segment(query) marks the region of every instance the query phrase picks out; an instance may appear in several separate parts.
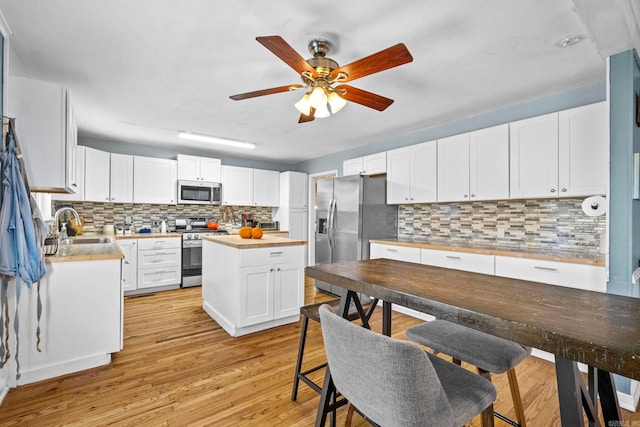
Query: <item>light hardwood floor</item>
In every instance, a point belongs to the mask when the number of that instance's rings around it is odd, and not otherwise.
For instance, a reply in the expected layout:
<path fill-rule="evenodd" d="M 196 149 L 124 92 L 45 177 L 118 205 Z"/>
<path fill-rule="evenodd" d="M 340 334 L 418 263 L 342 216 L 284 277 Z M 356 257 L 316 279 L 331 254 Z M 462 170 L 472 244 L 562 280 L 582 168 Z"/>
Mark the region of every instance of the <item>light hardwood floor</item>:
<path fill-rule="evenodd" d="M 230 338 L 201 308 L 201 288 L 197 287 L 125 299 L 124 350 L 114 355 L 110 365 L 11 389 L 0 407 L 0 426 L 55 426 L 59 425 L 98 426 L 311 426 L 314 422 L 319 396 L 302 383 L 296 403 L 290 400 L 293 373 L 300 331 L 300 322 L 238 338 Z M 560 425 L 553 364 L 531 357 L 517 367 L 528 423 L 530 427 Z M 321 363 L 324 359 L 320 325 L 310 322 L 305 361 L 309 366 Z M 494 377 L 499 397 L 495 405 L 497 411 L 514 418 L 506 376 Z M 421 321 L 394 312 L 393 324 L 396 338 L 404 338 L 403 330 Z M 306 282 L 306 303 L 328 299 L 325 294 L 316 294 L 312 280 Z M 640 427 L 640 415 L 624 411 L 624 427 Z M 373 329 L 380 331 L 380 310 L 373 317 Z M 353 426 L 369 425 L 355 415 Z M 344 423 L 345 408 L 341 408 L 338 420 L 340 426 Z M 507 426 L 503 422 L 496 420 L 496 426 Z M 470 425 L 480 426 L 477 418 Z"/>

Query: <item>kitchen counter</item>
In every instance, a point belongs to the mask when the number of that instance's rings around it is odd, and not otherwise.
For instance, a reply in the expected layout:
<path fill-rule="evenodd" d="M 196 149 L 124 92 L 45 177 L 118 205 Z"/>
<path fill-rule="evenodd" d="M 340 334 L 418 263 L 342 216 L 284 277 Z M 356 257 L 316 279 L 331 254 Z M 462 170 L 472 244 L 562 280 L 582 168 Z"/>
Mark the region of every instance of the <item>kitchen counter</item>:
<path fill-rule="evenodd" d="M 282 237 L 273 236 L 266 234 L 260 239 L 244 239 L 237 235 L 209 236 L 204 236 L 203 240 L 217 243 L 239 249 L 263 248 L 268 247 L 288 246 L 299 245 L 305 245 L 308 243 L 303 240 L 293 239 Z"/>
<path fill-rule="evenodd" d="M 299 321 L 300 309 L 304 302 L 304 289 L 305 241 L 269 235 L 264 235 L 262 239 L 243 239 L 237 235 L 207 236 L 202 238 L 202 291 L 204 311 L 230 335 L 235 337 Z"/>
<path fill-rule="evenodd" d="M 264 235 L 268 235 L 269 234 L 274 235 L 283 234 L 287 234 L 288 236 L 288 231 L 286 230 L 263 230 Z M 237 235 L 239 234 L 239 230 L 230 230 L 229 233 L 231 235 Z"/>
<path fill-rule="evenodd" d="M 124 235 L 117 235 L 113 236 L 117 240 L 131 239 L 152 238 L 180 238 L 182 234 L 173 232 L 168 232 L 166 233 L 136 233 Z"/>
<path fill-rule="evenodd" d="M 99 237 L 106 237 L 110 238 L 110 243 L 104 243 L 79 244 L 65 245 L 59 245 L 56 255 L 48 256 L 45 257 L 45 263 L 51 263 L 77 261 L 89 261 L 115 259 L 119 260 L 123 258 L 123 254 L 120 249 L 113 236 L 101 235 L 83 235 L 73 237 L 73 239 L 77 239 Z"/>
<path fill-rule="evenodd" d="M 418 238 L 414 239 L 408 238 L 399 238 L 395 239 L 373 239 L 369 242 L 390 245 L 449 251 L 513 257 L 535 259 L 581 264 L 605 266 L 605 255 L 603 254 L 575 251 L 563 250 L 543 250 L 539 248 L 532 248 L 486 243 L 454 243 L 447 241 Z"/>

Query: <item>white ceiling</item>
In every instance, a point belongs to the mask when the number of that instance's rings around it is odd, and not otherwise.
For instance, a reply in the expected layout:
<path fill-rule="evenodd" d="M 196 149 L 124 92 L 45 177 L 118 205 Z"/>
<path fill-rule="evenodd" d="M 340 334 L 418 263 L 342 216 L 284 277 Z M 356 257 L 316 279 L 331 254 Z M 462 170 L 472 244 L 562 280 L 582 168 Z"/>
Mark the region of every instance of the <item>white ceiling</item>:
<path fill-rule="evenodd" d="M 605 57 L 640 45 L 638 31 L 639 2 L 635 0 L 486 0 L 480 1 L 458 0 L 407 1 L 363 0 L 313 2 L 248 0 L 227 1 L 193 0 L 0 0 L 0 9 L 11 32 L 10 73 L 64 84 L 70 90 L 77 116 L 80 135 L 175 149 L 196 147 L 214 154 L 292 163 L 353 148 L 390 137 L 492 111 L 527 100 L 605 80 Z M 295 72 L 255 40 L 256 36 L 281 35 L 301 56 L 308 58 L 307 42 L 316 37 L 325 37 L 336 45 L 329 55 L 342 66 L 403 41 L 414 57 L 414 62 L 354 81 L 352 85 L 396 100 L 384 113 L 351 103 L 335 116 L 298 125 L 299 114 L 293 105 L 303 92 L 283 93 L 240 101 L 229 100 L 230 95 L 301 82 Z M 256 143 L 255 150 L 207 148 L 200 143 L 187 143 L 177 138 L 178 129 Z M 562 50 L 557 42 L 570 35 L 581 35 L 584 41 Z"/>

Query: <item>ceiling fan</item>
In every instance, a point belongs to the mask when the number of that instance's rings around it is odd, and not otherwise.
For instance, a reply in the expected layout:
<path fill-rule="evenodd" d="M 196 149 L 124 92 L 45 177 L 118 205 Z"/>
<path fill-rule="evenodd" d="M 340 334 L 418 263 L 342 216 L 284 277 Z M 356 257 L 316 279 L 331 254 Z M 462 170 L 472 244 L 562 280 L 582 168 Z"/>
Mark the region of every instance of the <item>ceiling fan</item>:
<path fill-rule="evenodd" d="M 301 114 L 299 123 L 309 122 L 317 118 L 323 118 L 336 113 L 349 101 L 380 111 L 384 110 L 395 101 L 388 98 L 347 85 L 343 83 L 411 62 L 413 58 L 404 44 L 400 43 L 341 67 L 333 59 L 326 57 L 331 48 L 331 43 L 325 39 L 314 39 L 310 41 L 308 48 L 313 57 L 307 60 L 300 56 L 281 36 L 263 36 L 255 39 L 300 74 L 303 84 L 296 84 L 266 89 L 230 96 L 234 101 L 296 90 L 306 90 L 305 96 L 295 105 Z"/>

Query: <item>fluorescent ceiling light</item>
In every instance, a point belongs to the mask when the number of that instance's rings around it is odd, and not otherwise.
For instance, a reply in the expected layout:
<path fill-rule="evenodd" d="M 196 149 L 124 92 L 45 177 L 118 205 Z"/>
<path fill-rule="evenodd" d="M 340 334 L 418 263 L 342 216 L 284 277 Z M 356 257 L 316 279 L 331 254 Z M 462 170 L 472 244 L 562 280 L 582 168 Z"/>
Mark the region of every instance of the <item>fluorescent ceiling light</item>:
<path fill-rule="evenodd" d="M 179 138 L 193 141 L 210 143 L 229 146 L 240 148 L 251 149 L 255 149 L 255 144 L 246 142 L 232 140 L 204 135 L 192 133 L 191 132 L 179 131 L 178 136 Z"/>

